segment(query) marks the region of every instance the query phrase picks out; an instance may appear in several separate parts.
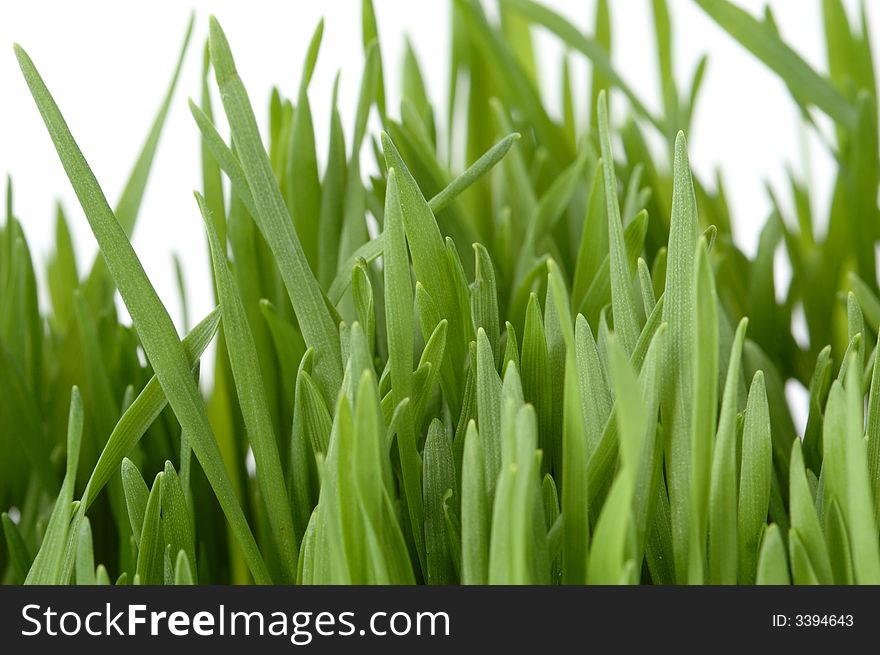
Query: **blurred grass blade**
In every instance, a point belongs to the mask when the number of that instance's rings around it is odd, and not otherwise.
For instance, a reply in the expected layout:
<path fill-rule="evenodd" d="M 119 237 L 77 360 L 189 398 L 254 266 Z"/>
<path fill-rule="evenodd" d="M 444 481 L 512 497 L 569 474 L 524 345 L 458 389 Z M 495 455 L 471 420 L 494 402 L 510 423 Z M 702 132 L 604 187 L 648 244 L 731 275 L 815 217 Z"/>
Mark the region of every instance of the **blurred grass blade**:
<path fill-rule="evenodd" d="M 796 98 L 815 105 L 843 127 L 853 129 L 856 123 L 856 110 L 835 88 L 830 82 L 820 75 L 790 47 L 781 39 L 776 31 L 766 23 L 757 20 L 745 11 L 727 0 L 696 0 L 697 4 L 721 27 L 775 72 L 788 84 Z"/>

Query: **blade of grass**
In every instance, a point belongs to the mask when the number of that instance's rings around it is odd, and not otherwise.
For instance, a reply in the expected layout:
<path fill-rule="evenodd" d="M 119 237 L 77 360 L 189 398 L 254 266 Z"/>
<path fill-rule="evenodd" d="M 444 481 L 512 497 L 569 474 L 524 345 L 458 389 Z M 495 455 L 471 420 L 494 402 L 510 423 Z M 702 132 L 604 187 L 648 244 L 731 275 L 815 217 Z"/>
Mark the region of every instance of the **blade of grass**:
<path fill-rule="evenodd" d="M 789 46 L 779 36 L 773 27 L 752 17 L 749 13 L 726 0 L 696 0 L 697 4 L 721 27 L 775 72 L 784 80 L 798 100 L 802 99 L 816 106 L 845 128 L 854 128 L 856 123 L 856 110 L 837 90 L 830 82 L 816 72 Z"/>
<path fill-rule="evenodd" d="M 139 578 L 140 584 L 147 585 L 161 584 L 163 578 L 162 574 L 164 550 L 162 546 L 162 537 L 161 500 L 164 472 L 156 474 L 146 505 L 138 552 L 136 574 Z"/>
<path fill-rule="evenodd" d="M 523 14 L 532 21 L 544 27 L 555 34 L 570 47 L 586 56 L 602 74 L 622 91 L 636 111 L 664 134 L 663 123 L 650 112 L 613 66 L 609 54 L 599 43 L 583 34 L 578 29 L 559 14 L 531 0 L 504 0 L 504 2 Z"/>
<path fill-rule="evenodd" d="M 88 585 L 92 586 L 96 584 L 94 555 L 92 531 L 89 519 L 85 518 L 80 525 L 79 533 L 75 537 L 77 541 L 77 545 L 75 571 L 75 584 L 80 585 Z"/>
<path fill-rule="evenodd" d="M 483 584 L 487 583 L 490 516 L 490 508 L 486 492 L 487 486 L 483 476 L 485 472 L 479 435 L 474 421 L 469 421 L 465 438 L 462 471 L 461 502 L 462 508 L 462 571 L 461 580 L 463 584 Z"/>
<path fill-rule="evenodd" d="M 742 319 L 738 326 L 731 349 L 719 418 L 712 464 L 708 524 L 708 581 L 712 584 L 737 584 L 738 545 L 737 530 L 737 436 L 736 419 L 739 387 L 741 383 L 741 354 L 749 319 Z"/>
<path fill-rule="evenodd" d="M 168 401 L 155 374 L 148 382 L 140 393 L 124 412 L 114 428 L 92 472 L 81 498 L 81 502 L 88 508 L 109 480 L 118 470 L 123 460 L 132 450 L 149 427 L 161 413 Z M 213 338 L 220 321 L 220 311 L 218 307 L 209 314 L 183 339 L 182 343 L 191 368 L 196 366 L 199 358 Z"/>
<path fill-rule="evenodd" d="M 145 141 L 116 206 L 115 215 L 128 236 L 132 235 L 140 209 L 162 132 L 170 109 L 173 96 L 183 65 L 190 40 L 195 19 L 193 14 L 188 23 L 170 83 Z M 107 276 L 109 271 L 103 258 L 96 257 L 84 285 L 84 294 L 94 307 L 102 306 L 111 299 L 106 295 L 108 290 L 112 296 L 112 280 Z"/>
<path fill-rule="evenodd" d="M 756 585 L 791 585 L 791 578 L 789 572 L 785 546 L 778 525 L 770 524 L 764 532 L 757 564 Z"/>
<path fill-rule="evenodd" d="M 413 400 L 413 337 L 414 333 L 413 294 L 401 195 L 398 189 L 396 168 L 389 166 L 385 214 L 385 230 L 387 246 L 384 257 L 386 327 L 388 336 L 389 361 L 391 372 L 393 401 L 396 406 L 405 399 Z M 398 444 L 401 460 L 403 482 L 406 492 L 410 531 L 417 546 L 423 572 L 427 572 L 424 557 L 425 548 L 423 531 L 424 517 L 421 474 L 419 465 L 413 412 L 408 411 L 404 414 L 407 419 L 398 433 Z"/>
<path fill-rule="evenodd" d="M 186 497 L 180 478 L 171 462 L 166 460 L 161 495 L 162 526 L 164 535 L 163 543 L 170 545 L 171 552 L 183 553 L 192 578 L 192 571 L 196 571 L 195 546 L 195 536 L 193 531 Z"/>
<path fill-rule="evenodd" d="M 288 500 L 274 426 L 269 411 L 256 345 L 246 317 L 244 306 L 203 198 L 197 192 L 195 195 L 205 226 L 211 253 L 216 288 L 220 301 L 228 353 L 244 423 L 254 454 L 258 482 L 268 511 L 268 517 L 287 583 L 295 581 L 298 556 L 291 517 L 292 513 Z"/>
<path fill-rule="evenodd" d="M 790 488 L 789 493 L 792 530 L 796 531 L 807 558 L 819 583 L 832 584 L 832 572 L 827 547 L 808 483 L 800 442 L 796 439 L 792 447 L 790 476 L 789 480 Z"/>
<path fill-rule="evenodd" d="M 761 533 L 765 529 L 769 504 L 772 468 L 771 451 L 771 426 L 763 373 L 759 371 L 754 377 L 750 386 L 743 429 L 738 511 L 739 564 L 738 568 L 741 582 L 752 584 L 751 575 L 756 569 Z"/>
<path fill-rule="evenodd" d="M 70 521 L 77 467 L 78 467 L 84 420 L 82 401 L 78 388 L 72 387 L 68 424 L 66 472 L 62 486 L 54 505 L 40 548 L 25 579 L 25 584 L 64 584 L 68 581 L 63 577 L 62 568 Z"/>
<path fill-rule="evenodd" d="M 674 547 L 676 579 L 680 583 L 687 581 L 688 561 L 689 521 L 690 441 L 692 432 L 693 382 L 695 318 L 694 314 L 695 298 L 695 256 L 698 234 L 697 208 L 688 160 L 686 139 L 680 132 L 675 141 L 673 198 L 663 318 L 669 325 L 669 340 L 667 364 L 664 368 L 664 400 L 662 409 L 667 436 L 668 478 L 671 523 Z"/>
<path fill-rule="evenodd" d="M 612 297 L 612 309 L 614 320 L 615 333 L 619 335 L 623 346 L 628 355 L 632 353 L 639 332 L 636 321 L 635 306 L 631 290 L 631 275 L 627 265 L 622 222 L 617 192 L 617 184 L 611 142 L 606 96 L 603 91 L 599 96 L 597 111 L 604 176 L 607 221 L 610 250 L 610 273 Z"/>
<path fill-rule="evenodd" d="M 709 506 L 714 440 L 716 426 L 719 336 L 717 310 L 718 301 L 705 238 L 700 236 L 695 253 L 696 266 L 693 285 L 696 297 L 696 327 L 692 349 L 698 359 L 694 370 L 693 387 L 694 392 L 691 443 L 691 501 L 689 560 L 688 581 L 693 584 L 702 584 L 705 576 L 705 547 Z"/>
<path fill-rule="evenodd" d="M 263 561 L 232 488 L 209 424 L 204 404 L 190 372 L 186 356 L 171 319 L 147 277 L 124 231 L 109 206 L 93 174 L 72 136 L 59 110 L 29 57 L 20 47 L 16 46 L 16 52 L 22 71 L 58 152 L 59 156 L 83 208 L 104 257 L 131 316 L 145 351 L 176 415 L 192 441 L 193 448 L 244 551 L 253 575 L 258 582 L 267 582 L 268 578 Z"/>
<path fill-rule="evenodd" d="M 451 447 L 442 423 L 436 418 L 429 427 L 424 452 L 425 541 L 427 564 L 427 584 L 449 584 L 456 581 L 452 557 L 449 546 L 443 509 L 445 495 L 449 490 L 454 494 L 457 487 Z"/>
<path fill-rule="evenodd" d="M 138 544 L 141 539 L 145 511 L 150 491 L 137 467 L 126 457 L 122 462 L 121 467 L 122 482 L 128 513 L 133 535 Z"/>
<path fill-rule="evenodd" d="M 212 17 L 210 27 L 210 44 L 216 79 L 237 148 L 242 168 L 253 198 L 256 211 L 254 217 L 274 256 L 307 345 L 314 349 L 316 379 L 326 400 L 333 400 L 341 379 L 341 359 L 336 327 L 325 302 L 319 286 L 310 268 L 272 171 L 243 82 L 238 74 L 228 42 L 218 22 Z"/>

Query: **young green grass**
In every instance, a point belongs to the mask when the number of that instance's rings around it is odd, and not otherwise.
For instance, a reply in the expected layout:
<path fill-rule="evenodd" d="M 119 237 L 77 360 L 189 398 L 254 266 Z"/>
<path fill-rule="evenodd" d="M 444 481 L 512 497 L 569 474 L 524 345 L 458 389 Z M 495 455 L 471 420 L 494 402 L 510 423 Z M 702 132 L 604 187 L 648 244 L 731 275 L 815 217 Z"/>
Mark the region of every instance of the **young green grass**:
<path fill-rule="evenodd" d="M 874 262 L 878 189 L 876 91 L 867 21 L 854 28 L 840 0 L 823 1 L 829 74 L 816 71 L 782 39 L 770 12 L 757 19 L 727 0 L 694 2 L 784 81 L 812 131 L 819 111 L 836 124 L 834 138 L 823 137 L 837 163 L 827 235 L 817 234 L 810 188 L 790 176 L 791 203 L 775 202 L 752 260 L 735 247 L 723 181 L 703 181 L 690 170 L 686 139 L 707 65 L 701 59 L 688 86 L 673 78 L 673 27 L 665 0 L 653 0 L 662 111 L 654 114 L 612 64 L 610 2 L 599 0 L 591 35 L 532 0 L 500 0 L 497 25 L 476 0 L 452 0 L 451 95 L 432 105 L 413 50 L 404 51 L 402 98 L 387 97 L 375 12 L 368 0 L 362 4 L 364 67 L 350 141 L 333 91 L 328 150 L 318 157 L 309 88 L 321 46 L 323 22 L 310 39 L 295 100 L 272 90 L 267 133 L 260 133 L 250 97 L 219 22 L 210 19 L 197 100 L 188 102 L 201 144 L 202 189 L 195 194 L 191 220 L 203 219 L 214 279 L 214 309 L 190 330 L 185 297 L 182 339 L 129 243 L 193 28 L 190 23 L 173 77 L 121 198 L 113 210 L 31 58 L 16 45 L 19 65 L 101 252 L 90 267 L 76 261 L 65 211 L 58 209 L 55 247 L 45 272 L 50 303 L 40 307 L 34 266 L 9 187 L 0 241 L 0 469 L 0 568 L 3 583 L 148 584 L 238 583 L 445 584 L 863 584 L 880 582 L 880 368 L 876 363 L 880 302 Z M 534 30 L 548 31 L 567 48 L 560 120 L 535 82 Z M 589 121 L 578 121 L 568 56 L 584 57 L 591 65 Z M 789 380 L 810 388 L 805 434 L 797 435 L 784 392 Z M 779 244 L 790 261 L 793 279 L 778 302 L 772 264 Z M 809 339 L 800 346 L 791 329 L 794 310 L 802 307 Z M 631 114 L 624 124 L 613 122 L 607 103 L 618 94 Z M 215 125 L 217 92 L 231 131 L 225 137 Z M 113 302 L 118 291 L 133 324 L 121 324 Z M 654 156 L 647 131 L 665 142 L 664 156 Z M 382 130 L 367 129 L 374 110 Z M 364 146 L 374 161 L 361 170 Z"/>

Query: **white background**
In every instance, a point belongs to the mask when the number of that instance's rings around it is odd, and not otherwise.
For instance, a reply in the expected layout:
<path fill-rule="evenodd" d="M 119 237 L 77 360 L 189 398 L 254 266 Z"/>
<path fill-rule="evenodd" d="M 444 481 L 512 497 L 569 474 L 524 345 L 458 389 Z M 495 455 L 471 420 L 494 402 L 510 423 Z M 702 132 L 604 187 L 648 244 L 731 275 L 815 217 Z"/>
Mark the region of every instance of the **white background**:
<path fill-rule="evenodd" d="M 197 12 L 194 37 L 163 136 L 134 237 L 134 245 L 150 277 L 179 326 L 180 316 L 170 253 L 175 250 L 184 260 L 192 317 L 197 320 L 210 309 L 210 273 L 202 227 L 191 192 L 200 186 L 198 134 L 186 106 L 187 95 L 198 96 L 200 67 L 208 15 L 215 14 L 224 27 L 259 119 L 265 126 L 270 86 L 276 83 L 286 96 L 295 96 L 306 46 L 319 17 L 325 17 L 324 40 L 310 91 L 319 152 L 323 161 L 332 82 L 336 69 L 341 69 L 340 103 L 346 131 L 350 133 L 362 65 L 359 0 L 311 2 L 209 0 L 136 2 L 39 0 L 0 2 L 0 174 L 14 177 L 16 213 L 24 225 L 38 268 L 42 269 L 53 240 L 54 204 L 59 198 L 68 212 L 82 274 L 96 252 L 92 237 L 17 66 L 11 45 L 17 41 L 29 52 L 60 107 L 112 205 L 117 200 L 168 83 L 190 10 Z M 724 173 L 738 241 L 749 254 L 755 250 L 758 230 L 770 209 L 765 182 L 783 190 L 786 165 L 808 180 L 817 195 L 820 224 L 827 202 L 831 161 L 813 138 L 806 139 L 795 109 L 783 84 L 707 18 L 691 0 L 668 0 L 673 21 L 676 72 L 681 84 L 689 82 L 700 54 L 709 53 L 709 66 L 689 141 L 693 167 L 708 181 L 717 167 Z M 433 102 L 444 108 L 448 85 L 449 0 L 375 0 L 384 60 L 389 110 L 396 115 L 404 35 L 408 35 L 418 54 Z M 652 110 L 660 110 L 660 101 L 650 0 L 611 0 L 615 64 Z M 771 0 L 783 36 L 813 65 L 825 70 L 820 0 Z M 551 98 L 558 98 L 561 49 L 554 37 L 540 31 L 536 34 L 543 89 Z M 556 0 L 546 2 L 588 32 L 592 30 L 594 0 Z M 763 9 L 764 0 L 737 0 L 755 15 Z M 586 81 L 589 67 L 575 55 L 573 72 Z M 877 19 L 880 2 L 868 2 L 869 15 Z M 615 107 L 619 116 L 625 105 L 618 93 Z M 550 101 L 551 110 L 558 113 L 558 102 Z M 858 3 L 848 1 L 852 16 Z"/>

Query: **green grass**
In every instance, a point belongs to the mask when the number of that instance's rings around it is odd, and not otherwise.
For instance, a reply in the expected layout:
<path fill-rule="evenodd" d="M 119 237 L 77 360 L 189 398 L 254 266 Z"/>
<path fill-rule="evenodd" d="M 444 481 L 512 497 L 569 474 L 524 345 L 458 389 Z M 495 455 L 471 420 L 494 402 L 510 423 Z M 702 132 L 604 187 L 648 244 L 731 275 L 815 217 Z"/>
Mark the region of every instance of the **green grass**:
<path fill-rule="evenodd" d="M 613 66 L 610 2 L 600 0 L 590 34 L 532 0 L 500 0 L 497 24 L 476 0 L 453 0 L 450 96 L 432 104 L 413 50 L 405 48 L 401 98 L 387 96 L 375 12 L 369 0 L 362 6 L 364 67 L 352 134 L 345 134 L 334 85 L 327 151 L 319 156 L 308 89 L 320 51 L 323 22 L 310 41 L 296 98 L 271 93 L 268 132 L 262 134 L 220 23 L 210 20 L 199 87 L 189 105 L 201 143 L 202 180 L 188 220 L 203 221 L 211 261 L 215 308 L 182 337 L 148 278 L 129 242 L 193 29 L 190 24 L 166 94 L 120 199 L 113 210 L 30 56 L 15 46 L 21 70 L 101 252 L 92 263 L 76 261 L 65 211 L 58 207 L 54 251 L 38 276 L 9 189 L 0 241 L 0 465 L 0 574 L 4 583 L 95 584 L 289 583 L 394 584 L 839 584 L 880 583 L 880 368 L 876 364 L 880 309 L 874 249 L 879 233 L 876 87 L 866 20 L 849 18 L 840 0 L 819 2 L 828 46 L 827 72 L 815 70 L 782 39 L 771 12 L 756 18 L 726 0 L 693 1 L 785 83 L 807 126 L 821 137 L 837 162 L 829 208 L 818 208 L 806 183 L 789 175 L 790 202 L 774 201 L 753 259 L 736 248 L 723 178 L 704 180 L 690 171 L 686 135 L 697 107 L 706 58 L 686 85 L 672 76 L 674 29 L 665 0 L 652 0 L 662 110 L 655 114 Z M 566 48 L 560 118 L 538 86 L 533 37 L 546 30 Z M 589 63 L 589 120 L 577 116 L 569 59 Z M 809 388 L 809 416 L 799 436 L 783 391 L 790 380 Z M 791 283 L 777 291 L 772 271 L 779 246 L 792 264 Z M 791 318 L 802 308 L 808 339 L 796 341 Z M 466 162 L 444 158 L 456 134 Z M 610 100 L 626 108 L 623 122 L 611 121 Z M 131 326 L 119 321 L 116 293 L 131 315 Z M 48 303 L 38 303 L 37 279 L 46 280 Z M 221 110 L 231 130 L 225 137 L 214 124 Z M 833 135 L 820 132 L 820 114 L 834 123 Z M 827 210 L 828 230 L 816 230 L 815 217 Z M 468 96 L 456 82 L 462 72 L 470 78 Z M 661 155 L 646 144 L 659 137 Z"/>

